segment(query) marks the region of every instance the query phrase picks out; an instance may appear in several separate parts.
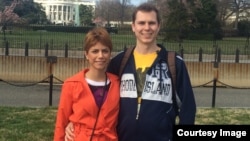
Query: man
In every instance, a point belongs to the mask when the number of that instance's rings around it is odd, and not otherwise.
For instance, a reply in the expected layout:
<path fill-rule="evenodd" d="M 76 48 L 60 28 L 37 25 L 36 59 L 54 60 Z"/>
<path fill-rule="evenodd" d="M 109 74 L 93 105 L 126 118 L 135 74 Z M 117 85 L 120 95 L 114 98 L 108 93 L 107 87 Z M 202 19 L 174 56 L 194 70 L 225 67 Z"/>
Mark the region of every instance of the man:
<path fill-rule="evenodd" d="M 152 5 L 146 3 L 137 7 L 132 16 L 132 30 L 136 37 L 136 44 L 134 49 L 125 66 L 121 76 L 120 97 L 120 109 L 117 130 L 119 141 L 171 141 L 173 137 L 173 126 L 175 125 L 177 116 L 179 117 L 179 124 L 194 124 L 196 111 L 196 105 L 190 79 L 184 62 L 180 56 L 176 56 L 176 92 L 182 103 L 179 112 L 177 112 L 175 103 L 173 97 L 175 97 L 173 90 L 173 79 L 172 81 L 167 61 L 167 52 L 164 47 L 156 43 L 156 39 L 160 28 L 160 15 L 158 10 Z M 116 66 L 120 64 L 125 52 L 121 52 L 112 59 L 109 66 L 108 71 L 115 74 L 119 75 L 119 67 Z"/>

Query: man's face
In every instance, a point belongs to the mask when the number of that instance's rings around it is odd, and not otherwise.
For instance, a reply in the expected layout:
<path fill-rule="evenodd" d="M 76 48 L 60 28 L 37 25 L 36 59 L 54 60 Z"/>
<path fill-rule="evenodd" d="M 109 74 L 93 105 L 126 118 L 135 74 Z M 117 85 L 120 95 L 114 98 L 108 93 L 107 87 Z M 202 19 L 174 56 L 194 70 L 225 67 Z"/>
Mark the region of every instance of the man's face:
<path fill-rule="evenodd" d="M 132 29 L 135 34 L 135 35 L 137 39 L 137 43 L 142 44 L 148 44 L 148 45 L 156 42 L 156 38 L 158 34 L 160 28 L 160 24 L 158 23 L 156 13 L 153 11 L 150 12 L 138 11 L 136 15 L 136 18 L 133 24 L 132 25 Z"/>

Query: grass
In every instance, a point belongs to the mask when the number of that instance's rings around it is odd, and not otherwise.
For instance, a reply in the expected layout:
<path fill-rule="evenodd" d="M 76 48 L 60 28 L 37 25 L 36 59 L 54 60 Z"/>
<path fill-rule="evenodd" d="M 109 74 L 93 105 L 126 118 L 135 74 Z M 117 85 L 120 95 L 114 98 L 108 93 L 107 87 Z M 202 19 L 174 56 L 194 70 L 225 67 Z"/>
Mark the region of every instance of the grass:
<path fill-rule="evenodd" d="M 0 116 L 0 141 L 51 141 L 53 136 L 54 122 L 55 122 L 56 108 L 50 108 L 48 107 L 44 108 L 40 108 L 14 107 L 1 107 L 0 110 L 1 115 Z"/>
<path fill-rule="evenodd" d="M 197 112 L 195 124 L 208 125 L 215 125 L 219 124 L 224 125 L 249 125 L 250 123 L 250 109 L 248 108 L 198 108 L 198 112 Z"/>
<path fill-rule="evenodd" d="M 56 115 L 56 111 L 57 111 L 56 107 L 44 107 L 40 108 L 20 107 L 0 107 L 0 141 L 51 141 L 53 138 L 53 133 Z M 204 125 L 218 125 L 216 124 L 225 125 L 245 125 L 250 124 L 250 109 L 246 108 L 198 108 L 196 118 L 195 124 Z"/>

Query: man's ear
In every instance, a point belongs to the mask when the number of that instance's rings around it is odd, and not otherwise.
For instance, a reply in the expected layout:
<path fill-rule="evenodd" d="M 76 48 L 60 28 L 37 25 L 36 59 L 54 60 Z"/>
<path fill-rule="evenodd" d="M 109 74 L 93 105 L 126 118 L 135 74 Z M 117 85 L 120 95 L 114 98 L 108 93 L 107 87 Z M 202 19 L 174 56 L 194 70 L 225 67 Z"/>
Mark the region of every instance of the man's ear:
<path fill-rule="evenodd" d="M 161 24 L 159 24 L 158 32 L 159 32 L 161 28 Z"/>
<path fill-rule="evenodd" d="M 134 31 L 134 23 L 132 23 L 131 26 L 133 33 Z"/>

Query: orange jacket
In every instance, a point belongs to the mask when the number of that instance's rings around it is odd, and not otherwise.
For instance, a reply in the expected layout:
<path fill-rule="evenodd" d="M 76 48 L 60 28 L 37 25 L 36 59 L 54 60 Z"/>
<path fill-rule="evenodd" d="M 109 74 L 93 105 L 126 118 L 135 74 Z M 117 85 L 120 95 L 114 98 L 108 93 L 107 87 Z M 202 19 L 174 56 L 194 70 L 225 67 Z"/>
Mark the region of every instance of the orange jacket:
<path fill-rule="evenodd" d="M 63 85 L 59 104 L 58 108 L 56 121 L 54 135 L 54 141 L 63 141 L 65 136 L 65 129 L 67 125 L 70 121 L 74 123 L 74 131 L 75 137 L 74 141 L 89 141 L 97 116 L 98 111 L 98 107 L 96 103 L 92 93 L 87 83 L 84 78 L 85 73 L 89 70 L 85 69 L 65 81 Z M 118 141 L 117 136 L 116 128 L 119 109 L 119 81 L 118 77 L 112 74 L 106 73 L 111 83 L 109 90 L 107 94 L 107 97 L 103 103 L 98 119 L 94 134 L 92 141 Z"/>

